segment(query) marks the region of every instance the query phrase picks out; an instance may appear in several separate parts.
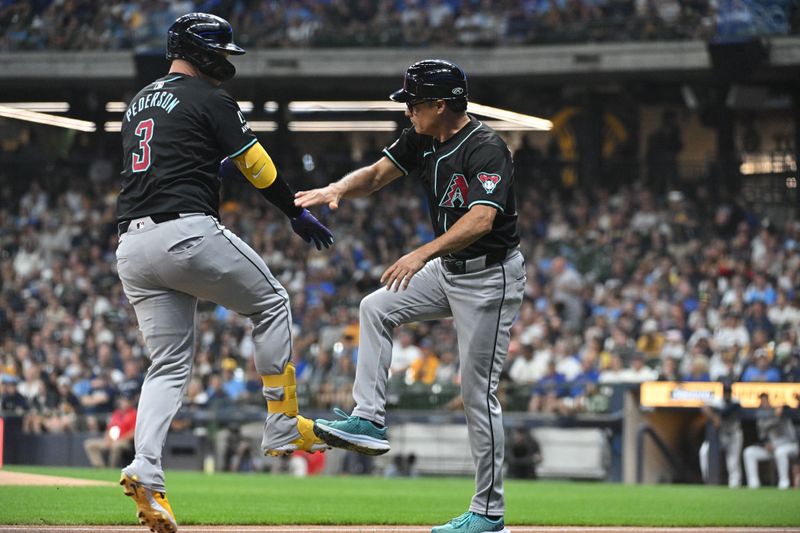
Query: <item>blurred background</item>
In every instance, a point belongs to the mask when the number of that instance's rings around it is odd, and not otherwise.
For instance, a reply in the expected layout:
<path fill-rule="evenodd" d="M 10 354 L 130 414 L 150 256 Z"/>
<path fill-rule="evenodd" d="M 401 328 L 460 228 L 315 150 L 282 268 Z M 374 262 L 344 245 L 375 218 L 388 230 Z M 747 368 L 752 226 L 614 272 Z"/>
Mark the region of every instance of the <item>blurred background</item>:
<path fill-rule="evenodd" d="M 781 461 L 788 461 L 793 486 L 800 484 L 795 423 L 800 422 L 800 201 L 796 193 L 800 124 L 800 6 L 797 0 L 250 0 L 166 1 L 4 0 L 0 2 L 0 439 L 5 463 L 117 466 L 130 460 L 136 400 L 149 359 L 115 272 L 115 199 L 119 186 L 121 113 L 138 89 L 168 71 L 163 50 L 167 28 L 179 16 L 190 11 L 209 11 L 229 19 L 248 54 L 235 60 L 238 76 L 226 85 L 284 176 L 296 190 L 323 185 L 376 158 L 408 123 L 402 109 L 387 100 L 409 64 L 422 58 L 443 57 L 459 63 L 470 77 L 470 111 L 500 132 L 514 152 L 522 247 L 528 266 L 528 283 L 500 385 L 507 429 L 507 468 L 509 477 L 593 479 L 615 482 L 710 483 L 779 485 Z M 258 451 L 265 408 L 253 359 L 249 320 L 207 302 L 199 305 L 197 357 L 182 409 L 176 418 L 165 451 L 165 468 L 372 475 L 471 475 L 472 469 L 460 399 L 457 344 L 450 321 L 416 324 L 396 330 L 389 398 L 391 454 L 375 459 L 337 452 L 272 460 Z M 283 215 L 266 204 L 245 181 L 223 183 L 222 222 L 255 248 L 291 294 L 300 405 L 306 416 L 326 416 L 333 406 L 349 410 L 358 346 L 358 304 L 394 260 L 433 237 L 421 188 L 407 178 L 368 199 L 345 202 L 336 213 L 314 210 L 337 236 L 333 251 L 317 252 L 295 237 Z M 755 465 L 742 476 L 742 455 Z"/>

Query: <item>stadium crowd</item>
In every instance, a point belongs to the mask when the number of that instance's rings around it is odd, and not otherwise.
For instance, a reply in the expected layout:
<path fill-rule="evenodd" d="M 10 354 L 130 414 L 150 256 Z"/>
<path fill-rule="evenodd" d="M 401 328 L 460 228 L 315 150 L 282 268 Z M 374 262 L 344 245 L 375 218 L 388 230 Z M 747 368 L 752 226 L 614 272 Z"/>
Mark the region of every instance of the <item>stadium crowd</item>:
<path fill-rule="evenodd" d="M 162 0 L 113 0 L 99 3 L 92 0 L 39 0 L 35 2 L 8 0 L 0 3 L 0 50 L 161 50 L 167 29 L 178 16 L 193 11 L 211 12 L 229 19 L 236 31 L 238 41 L 246 47 L 361 46 L 483 46 L 641 40 L 704 39 L 712 36 L 721 17 L 717 8 L 725 3 L 706 0 L 381 0 L 294 0 L 286 2 L 263 0 L 184 0 L 169 2 Z M 728 14 L 739 26 L 765 27 L 753 19 L 759 11 L 742 5 L 741 10 Z M 790 23 L 784 20 L 779 32 L 787 33 Z M 796 34 L 800 26 L 795 19 L 791 27 Z M 781 18 L 798 17 L 796 7 L 794 15 L 788 13 Z"/>
<path fill-rule="evenodd" d="M 515 326 L 502 380 L 507 408 L 521 408 L 508 398 L 522 396 L 522 409 L 565 415 L 608 411 L 611 386 L 657 379 L 688 381 L 800 381 L 800 253 L 800 224 L 763 220 L 740 203 L 712 202 L 704 185 L 655 197 L 639 183 L 612 191 L 557 190 L 520 152 L 517 164 L 521 246 L 528 263 L 526 297 Z M 3 142 L 0 158 L 0 410 L 25 415 L 25 430 L 54 432 L 97 427 L 122 399 L 136 398 L 148 361 L 131 307 L 126 301 L 115 271 L 116 151 L 79 134 L 62 161 L 50 161 L 50 171 L 26 173 L 19 165 L 45 152 L 25 129 L 16 140 Z M 336 213 L 318 212 L 338 239 L 333 250 L 319 252 L 299 241 L 282 214 L 264 203 L 244 181 L 225 184 L 221 220 L 257 250 L 290 293 L 295 332 L 294 358 L 306 408 L 352 407 L 351 389 L 358 352 L 358 301 L 377 286 L 383 269 L 409 249 L 432 237 L 425 199 L 410 180 L 401 180 L 372 199 L 345 202 Z M 261 405 L 261 381 L 254 368 L 249 320 L 207 303 L 201 304 L 196 341 L 198 352 L 184 403 L 191 408 L 213 408 L 247 403 Z M 452 326 L 445 321 L 398 328 L 392 364 L 392 386 L 456 389 L 459 383 L 457 348 Z M 291 157 L 281 168 L 298 189 L 325 181 L 356 165 L 345 147 L 338 152 L 325 148 L 318 154 Z"/>

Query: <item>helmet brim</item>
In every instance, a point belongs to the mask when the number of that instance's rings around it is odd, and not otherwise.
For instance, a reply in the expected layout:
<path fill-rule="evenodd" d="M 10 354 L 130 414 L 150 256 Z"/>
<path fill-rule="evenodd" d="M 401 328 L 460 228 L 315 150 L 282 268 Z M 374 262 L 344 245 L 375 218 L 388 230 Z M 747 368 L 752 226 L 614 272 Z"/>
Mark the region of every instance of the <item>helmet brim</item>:
<path fill-rule="evenodd" d="M 389 95 L 390 100 L 397 102 L 406 103 L 410 101 L 414 97 L 403 88 L 398 90 L 394 92 Z"/>
<path fill-rule="evenodd" d="M 213 50 L 226 53 L 230 55 L 240 55 L 245 54 L 245 50 L 239 46 L 233 43 L 229 43 L 222 45 L 213 45 Z"/>

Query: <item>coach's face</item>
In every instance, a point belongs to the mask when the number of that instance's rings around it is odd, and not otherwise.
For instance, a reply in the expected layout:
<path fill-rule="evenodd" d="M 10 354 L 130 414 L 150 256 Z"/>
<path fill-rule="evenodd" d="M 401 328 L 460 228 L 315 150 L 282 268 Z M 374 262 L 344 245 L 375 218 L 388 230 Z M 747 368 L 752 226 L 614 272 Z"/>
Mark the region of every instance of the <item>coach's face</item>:
<path fill-rule="evenodd" d="M 411 102 L 407 103 L 407 109 L 405 113 L 415 128 L 416 133 L 424 135 L 434 135 L 439 118 L 444 109 L 444 100 L 423 100 L 421 101 Z"/>

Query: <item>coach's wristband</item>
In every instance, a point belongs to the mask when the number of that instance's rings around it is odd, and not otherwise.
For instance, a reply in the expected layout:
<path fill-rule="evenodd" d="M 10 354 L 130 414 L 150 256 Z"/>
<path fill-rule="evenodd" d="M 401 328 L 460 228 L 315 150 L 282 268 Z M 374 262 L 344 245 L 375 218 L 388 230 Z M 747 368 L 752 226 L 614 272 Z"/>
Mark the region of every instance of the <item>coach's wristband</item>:
<path fill-rule="evenodd" d="M 258 189 L 261 194 L 271 203 L 281 210 L 288 218 L 296 218 L 302 212 L 302 208 L 298 207 L 294 205 L 294 193 L 286 182 L 278 175 L 274 182 L 268 187 L 262 189 Z"/>

